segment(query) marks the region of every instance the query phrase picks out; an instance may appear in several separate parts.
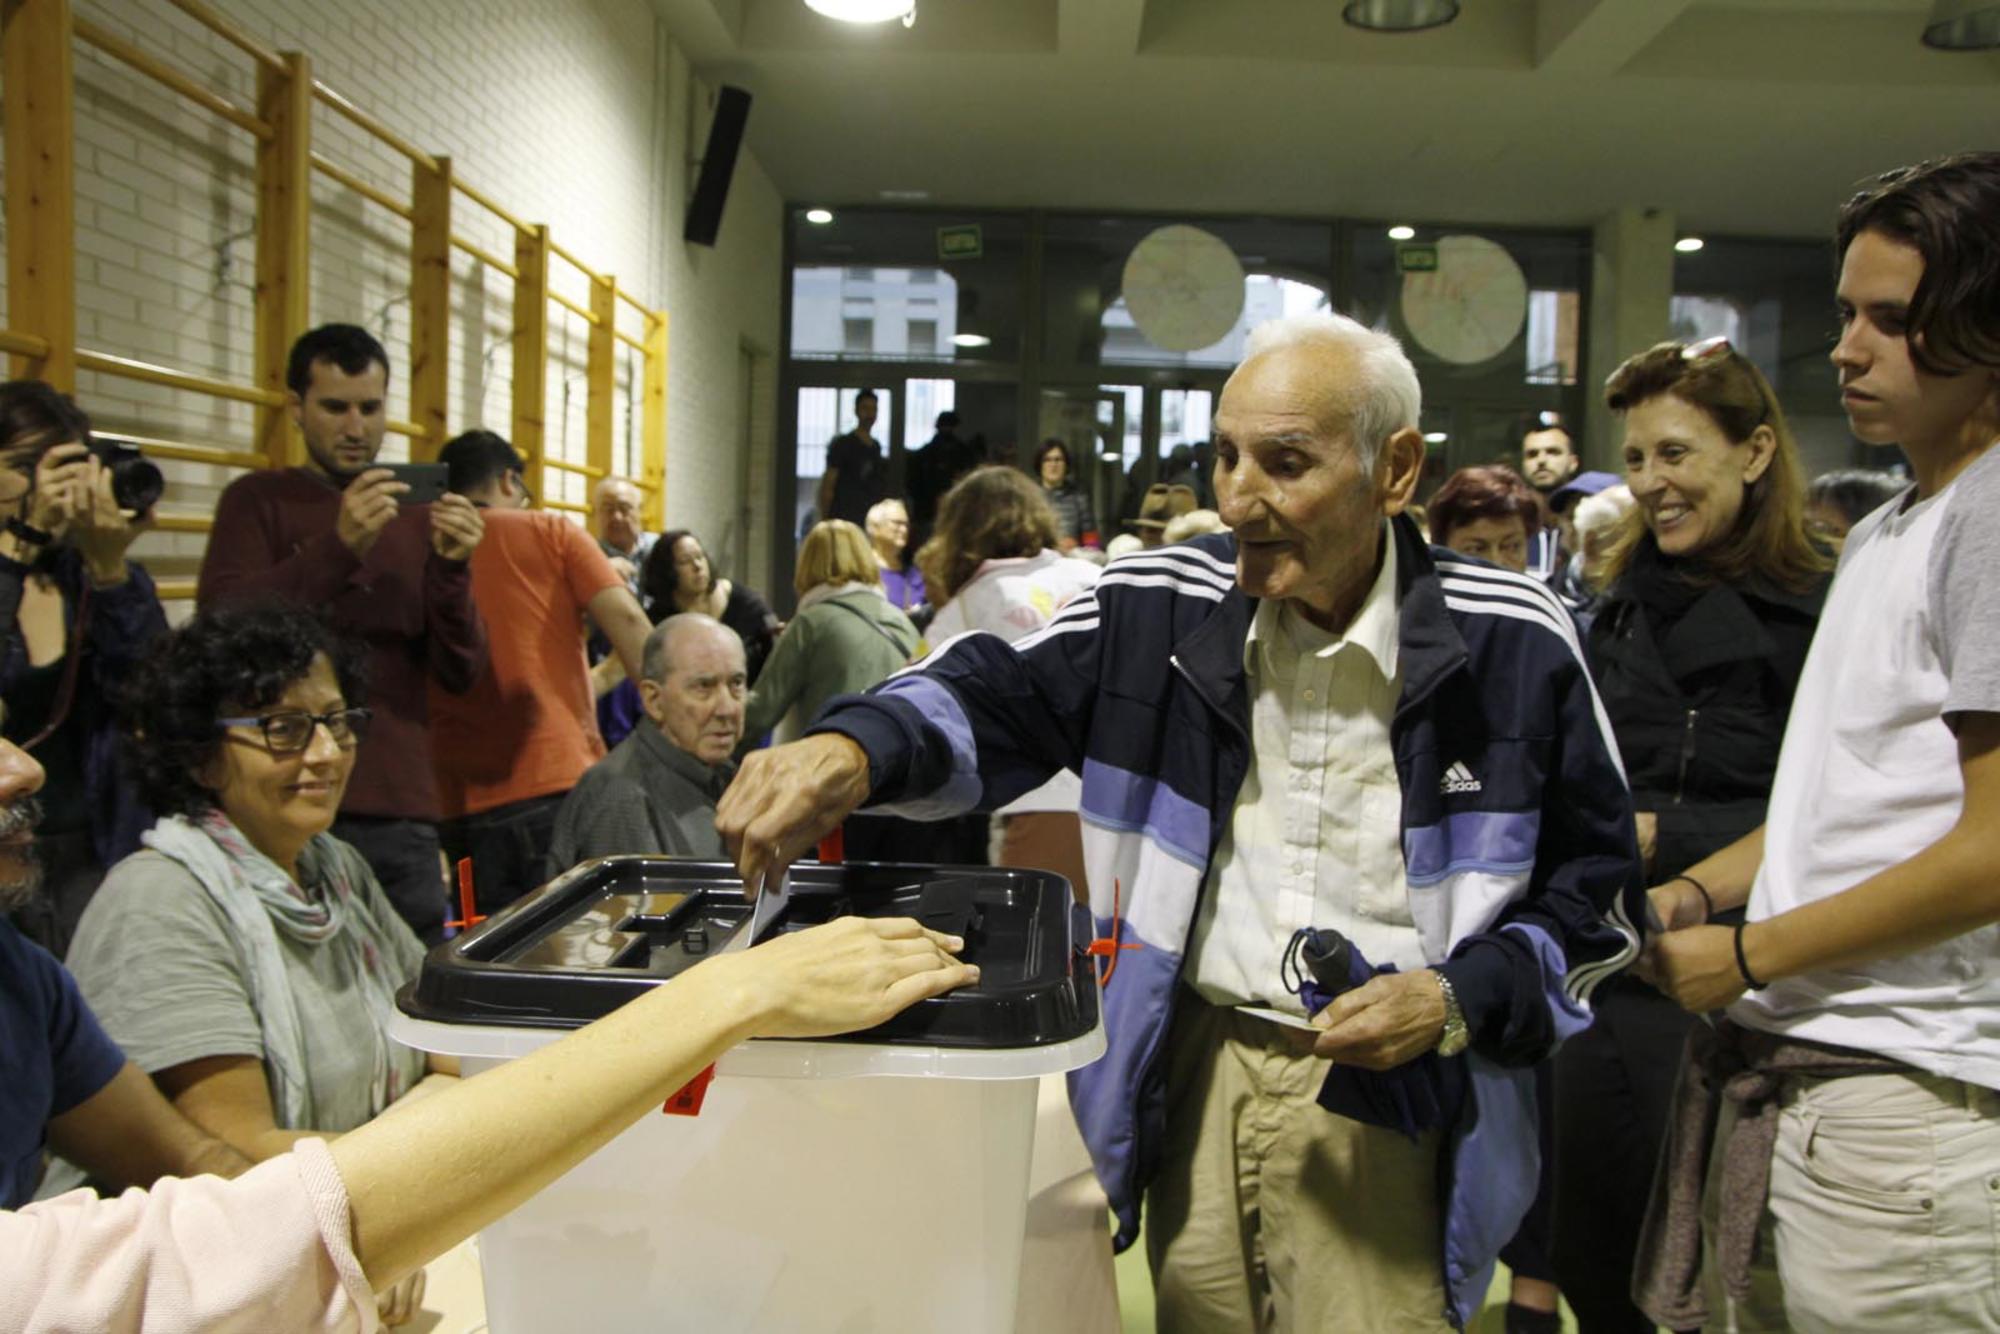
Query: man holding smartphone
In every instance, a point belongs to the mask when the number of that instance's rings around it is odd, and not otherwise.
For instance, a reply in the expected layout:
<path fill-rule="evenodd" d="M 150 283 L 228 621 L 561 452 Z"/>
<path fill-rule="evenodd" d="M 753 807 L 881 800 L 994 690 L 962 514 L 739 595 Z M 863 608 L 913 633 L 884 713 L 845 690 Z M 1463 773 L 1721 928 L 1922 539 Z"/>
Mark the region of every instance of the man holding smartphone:
<path fill-rule="evenodd" d="M 446 902 L 436 825 L 440 815 L 428 737 L 427 694 L 431 682 L 454 694 L 468 690 L 487 666 L 487 633 L 472 598 L 468 561 L 485 531 L 479 511 L 462 496 L 446 495 L 432 504 L 406 504 L 410 486 L 387 468 L 374 466 L 386 428 L 387 356 L 381 344 L 363 328 L 331 323 L 304 334 L 292 347 L 287 370 L 288 406 L 307 446 L 307 466 L 250 473 L 233 481 L 220 498 L 197 589 L 200 607 L 276 598 L 324 610 L 336 627 L 368 644 L 372 723 L 332 833 L 359 848 L 408 924 L 429 943 L 441 938 Z"/>

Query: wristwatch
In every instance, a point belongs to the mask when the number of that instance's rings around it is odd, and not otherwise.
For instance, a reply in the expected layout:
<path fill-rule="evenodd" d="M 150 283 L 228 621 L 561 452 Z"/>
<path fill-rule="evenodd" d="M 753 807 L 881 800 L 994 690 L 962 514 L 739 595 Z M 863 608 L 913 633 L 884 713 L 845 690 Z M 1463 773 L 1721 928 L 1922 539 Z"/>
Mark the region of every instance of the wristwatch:
<path fill-rule="evenodd" d="M 1454 1057 L 1464 1052 L 1470 1044 L 1470 1033 L 1451 982 L 1439 971 L 1436 975 L 1446 1012 L 1441 1034 L 1435 1050 L 1440 1057 Z"/>

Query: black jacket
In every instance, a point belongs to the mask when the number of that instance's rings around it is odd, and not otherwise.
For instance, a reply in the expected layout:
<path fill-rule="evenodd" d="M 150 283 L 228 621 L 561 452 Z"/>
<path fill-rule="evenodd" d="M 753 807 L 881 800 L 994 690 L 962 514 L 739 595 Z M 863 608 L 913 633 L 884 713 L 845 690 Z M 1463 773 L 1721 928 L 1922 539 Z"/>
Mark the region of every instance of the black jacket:
<path fill-rule="evenodd" d="M 1809 591 L 1794 594 L 1761 579 L 1696 589 L 1682 583 L 1648 538 L 1598 607 L 1589 631 L 1589 657 L 1631 784 L 1634 810 L 1657 815 L 1657 844 L 1648 879 L 1657 884 L 1762 825 L 1789 711 L 1831 575 L 1822 576 Z"/>

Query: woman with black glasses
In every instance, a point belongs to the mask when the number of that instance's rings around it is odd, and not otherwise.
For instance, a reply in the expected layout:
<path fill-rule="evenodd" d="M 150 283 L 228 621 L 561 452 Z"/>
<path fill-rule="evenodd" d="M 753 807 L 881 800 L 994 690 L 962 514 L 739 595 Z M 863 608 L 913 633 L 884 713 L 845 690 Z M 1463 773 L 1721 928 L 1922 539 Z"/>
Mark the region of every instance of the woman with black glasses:
<path fill-rule="evenodd" d="M 356 651 L 303 609 L 273 606 L 201 614 L 157 644 L 135 674 L 127 699 L 132 766 L 160 821 L 144 837 L 145 848 L 115 865 L 84 916 L 68 962 L 92 1008 L 110 1034 L 190 1119 L 257 1161 L 282 1153 L 299 1138 L 351 1130 L 377 1115 L 425 1076 L 427 1059 L 385 1036 L 395 992 L 419 966 L 424 951 L 356 850 L 329 834 L 367 725 Z"/>
<path fill-rule="evenodd" d="M 1831 576 L 1831 553 L 1808 536 L 1799 449 L 1773 391 L 1755 365 L 1720 339 L 1658 345 L 1622 363 L 1608 380 L 1604 400 L 1623 423 L 1623 471 L 1635 503 L 1605 558 L 1607 590 L 1588 635 L 1591 668 L 1625 763 L 1649 885 L 1664 883 L 1762 824 L 1789 711 Z M 1555 1261 L 1561 1284 L 1585 1332 L 1654 1329 L 1629 1298 L 1633 1258 L 1690 1015 L 1630 974 L 1609 980 L 1595 992 L 1593 1026 L 1566 1042 L 1556 1058 Z"/>

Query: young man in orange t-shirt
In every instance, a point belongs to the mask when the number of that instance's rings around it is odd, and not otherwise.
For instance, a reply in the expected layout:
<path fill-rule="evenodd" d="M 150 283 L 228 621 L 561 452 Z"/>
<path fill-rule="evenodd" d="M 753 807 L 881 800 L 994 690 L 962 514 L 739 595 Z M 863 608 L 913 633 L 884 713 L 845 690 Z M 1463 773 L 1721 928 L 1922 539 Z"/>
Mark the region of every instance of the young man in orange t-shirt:
<path fill-rule="evenodd" d="M 532 501 L 522 481 L 523 460 L 507 441 L 490 431 L 471 431 L 454 438 L 441 453 L 451 490 L 483 508 L 487 533 L 472 563 L 473 596 L 488 627 L 490 665 L 469 691 L 454 697 L 435 692 L 431 702 L 432 752 L 445 818 L 442 841 L 451 860 L 471 857 L 478 910 L 490 914 L 537 884 L 557 810 L 584 770 L 604 755 L 585 650 L 585 614 L 606 633 L 628 673 L 636 677 L 650 623 L 630 590 L 587 530 L 557 514 L 526 509 Z"/>

